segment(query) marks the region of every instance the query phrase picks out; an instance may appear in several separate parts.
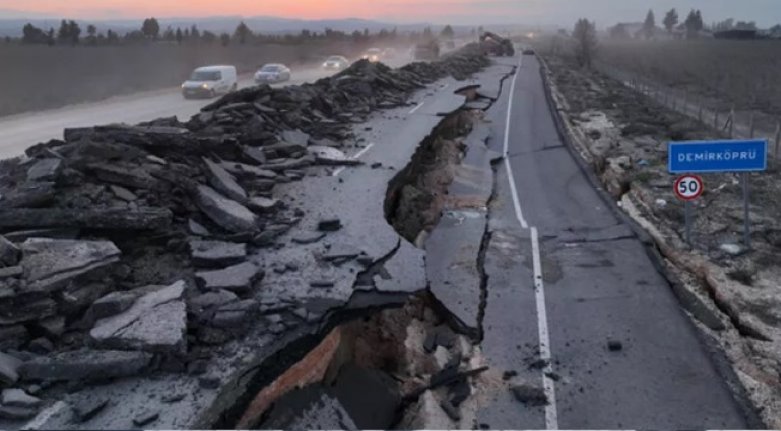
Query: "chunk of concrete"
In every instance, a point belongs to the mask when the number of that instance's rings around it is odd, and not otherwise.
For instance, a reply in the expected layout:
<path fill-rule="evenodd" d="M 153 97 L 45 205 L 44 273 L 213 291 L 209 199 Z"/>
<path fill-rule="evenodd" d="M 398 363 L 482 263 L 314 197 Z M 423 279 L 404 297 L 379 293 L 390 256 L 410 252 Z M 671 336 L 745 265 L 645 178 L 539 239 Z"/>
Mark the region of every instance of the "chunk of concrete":
<path fill-rule="evenodd" d="M 114 185 L 109 186 L 114 195 L 118 198 L 127 202 L 132 202 L 137 200 L 137 196 L 129 190 L 123 187 Z"/>
<path fill-rule="evenodd" d="M 30 181 L 50 181 L 54 179 L 60 171 L 62 162 L 60 158 L 45 158 L 39 160 L 28 169 L 27 174 L 27 179 Z"/>
<path fill-rule="evenodd" d="M 95 319 L 100 319 L 121 313 L 130 308 L 136 300 L 136 295 L 126 292 L 115 291 L 96 300 L 92 305 L 89 312 L 90 316 Z"/>
<path fill-rule="evenodd" d="M 151 361 L 152 355 L 145 352 L 82 349 L 82 350 L 64 352 L 48 356 L 40 356 L 23 363 L 19 369 L 21 377 L 26 380 L 42 380 L 65 381 L 97 380 L 133 376 L 137 375 L 143 371 Z"/>
<path fill-rule="evenodd" d="M 338 149 L 330 147 L 313 145 L 308 148 L 308 151 L 316 157 L 317 163 L 325 165 L 358 165 L 362 163 L 360 160 L 347 157 L 344 152 Z"/>
<path fill-rule="evenodd" d="M 119 330 L 110 337 L 99 341 L 102 346 L 126 350 L 139 350 L 184 356 L 187 351 L 187 342 L 186 338 L 187 326 L 187 313 L 184 301 L 179 300 L 159 305 L 148 311 L 128 326 Z"/>
<path fill-rule="evenodd" d="M 271 212 L 278 208 L 281 203 L 278 199 L 261 197 L 253 197 L 248 200 L 248 205 L 250 208 L 263 213 Z"/>
<path fill-rule="evenodd" d="M 39 290 L 46 291 L 53 291 L 62 287 L 73 278 L 118 261 L 121 251 L 110 241 L 94 241 L 60 240 L 41 238 L 30 238 L 23 243 L 21 247 L 23 256 L 21 262 L 27 282 L 25 289 L 29 291 Z"/>
<path fill-rule="evenodd" d="M 4 406 L 0 406 L 0 418 L 12 420 L 22 420 L 29 419 L 33 417 L 37 414 L 38 410 L 37 409 L 17 407 Z"/>
<path fill-rule="evenodd" d="M 297 145 L 304 147 L 308 146 L 310 137 L 308 134 L 298 129 L 294 130 L 289 130 L 283 131 L 280 135 L 280 140 L 287 143 Z"/>
<path fill-rule="evenodd" d="M 189 300 L 190 309 L 204 309 L 221 306 L 239 300 L 238 296 L 232 292 L 225 290 L 217 290 L 217 291 L 205 293 Z"/>
<path fill-rule="evenodd" d="M 247 199 L 247 192 L 238 184 L 233 176 L 219 165 L 205 158 L 202 158 L 209 172 L 209 184 L 215 189 L 231 199 L 241 202 L 245 202 Z"/>
<path fill-rule="evenodd" d="M 83 423 L 93 418 L 108 405 L 109 398 L 90 397 L 77 402 L 73 407 L 73 412 L 78 422 Z"/>
<path fill-rule="evenodd" d="M 154 189 L 159 181 L 153 177 L 145 169 L 138 167 L 126 167 L 114 165 L 106 163 L 107 164 L 95 164 L 88 166 L 95 174 L 97 178 L 108 183 L 124 186 L 137 189 Z"/>
<path fill-rule="evenodd" d="M 221 195 L 211 188 L 206 186 L 198 186 L 196 200 L 199 207 L 211 220 L 221 227 L 229 231 L 238 233 L 258 230 L 257 221 L 257 217 L 251 211 L 241 204 L 233 200 L 227 198 Z"/>
<path fill-rule="evenodd" d="M 164 208 L 143 207 L 130 211 L 125 208 L 110 207 L 106 208 L 90 207 L 92 208 L 0 208 L 0 228 L 53 227 L 63 228 L 67 227 L 78 228 L 120 230 L 144 230 L 167 229 L 172 222 L 173 214 L 170 209 Z"/>
<path fill-rule="evenodd" d="M 210 234 L 208 230 L 204 226 L 192 219 L 188 219 L 188 228 L 191 234 L 199 236 L 209 236 Z"/>
<path fill-rule="evenodd" d="M 216 290 L 223 289 L 235 292 L 244 292 L 249 291 L 252 284 L 256 279 L 263 276 L 263 273 L 254 263 L 246 262 L 241 264 L 236 265 L 219 270 L 211 271 L 202 271 L 195 274 L 196 279 L 200 286 L 205 290 Z"/>
<path fill-rule="evenodd" d="M 549 404 L 549 401 L 542 387 L 525 384 L 513 385 L 510 389 L 516 400 L 528 406 L 543 406 Z"/>
<path fill-rule="evenodd" d="M 18 359 L 2 352 L 0 352 L 0 383 L 7 385 L 13 385 L 19 378 L 18 370 L 22 363 L 23 362 Z"/>
<path fill-rule="evenodd" d="M 247 253 L 246 244 L 217 241 L 191 241 L 190 244 L 192 261 L 196 266 L 209 267 L 222 267 L 239 263 L 246 259 Z"/>
<path fill-rule="evenodd" d="M 8 266 L 10 267 L 0 268 L 0 280 L 7 278 L 15 277 L 19 277 L 23 275 L 24 271 L 21 266 Z"/>
<path fill-rule="evenodd" d="M 235 162 L 224 161 L 219 165 L 233 175 L 240 177 L 254 178 L 271 179 L 276 178 L 277 174 L 272 171 L 262 169 L 256 166 Z M 265 157 L 263 163 L 265 163 Z"/>
<path fill-rule="evenodd" d="M 97 321 L 90 333 L 90 338 L 96 345 L 110 348 L 129 349 L 136 349 L 156 352 L 180 354 L 186 353 L 186 332 L 187 326 L 186 307 L 182 299 L 186 282 L 180 280 L 173 284 L 143 295 L 126 311 L 120 314 Z"/>
<path fill-rule="evenodd" d="M 42 400 L 36 397 L 28 395 L 24 390 L 16 388 L 9 388 L 2 391 L 1 399 L 2 405 L 7 406 L 14 407 L 37 408 L 42 404 Z"/>
<path fill-rule="evenodd" d="M 13 266 L 17 264 L 19 260 L 20 255 L 20 251 L 18 247 L 13 243 L 4 237 L 5 236 L 0 235 L 0 267 Z"/>

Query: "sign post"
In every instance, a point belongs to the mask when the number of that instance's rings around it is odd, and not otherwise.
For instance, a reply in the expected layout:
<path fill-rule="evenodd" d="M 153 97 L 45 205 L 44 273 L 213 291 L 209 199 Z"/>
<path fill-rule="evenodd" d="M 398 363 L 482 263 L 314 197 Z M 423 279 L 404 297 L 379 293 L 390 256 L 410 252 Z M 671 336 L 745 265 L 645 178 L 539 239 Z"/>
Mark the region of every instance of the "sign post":
<path fill-rule="evenodd" d="M 703 183 L 701 177 L 694 175 L 685 175 L 680 177 L 675 181 L 674 188 L 674 192 L 679 199 L 684 201 L 685 231 L 685 238 L 687 243 L 691 246 L 691 202 L 701 196 L 704 190 Z"/>
<path fill-rule="evenodd" d="M 743 201 L 744 223 L 744 243 L 749 250 L 751 246 L 750 230 L 749 209 L 749 196 L 748 175 L 745 171 L 741 174 L 742 180 Z"/>
<path fill-rule="evenodd" d="M 746 247 L 750 249 L 749 202 L 748 173 L 765 171 L 767 167 L 767 155 L 768 141 L 752 139 L 748 140 L 687 141 L 683 142 L 668 142 L 668 172 L 680 174 L 703 173 L 741 173 L 743 197 L 744 221 L 744 242 Z M 679 182 L 692 182 L 688 178 L 700 178 L 692 175 L 685 175 L 676 180 L 675 191 L 679 194 Z M 689 218 L 688 201 L 684 217 Z M 688 230 L 687 226 L 687 241 L 690 241 Z M 702 186 L 701 179 L 699 183 L 701 190 Z"/>

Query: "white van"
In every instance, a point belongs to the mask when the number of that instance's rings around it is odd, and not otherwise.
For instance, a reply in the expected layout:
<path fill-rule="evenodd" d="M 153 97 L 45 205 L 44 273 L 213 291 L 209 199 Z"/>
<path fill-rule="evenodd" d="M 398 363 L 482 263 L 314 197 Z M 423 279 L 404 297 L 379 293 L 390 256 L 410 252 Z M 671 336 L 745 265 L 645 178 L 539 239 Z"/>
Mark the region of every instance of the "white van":
<path fill-rule="evenodd" d="M 214 97 L 220 94 L 225 94 L 236 90 L 238 86 L 237 79 L 237 72 L 235 66 L 219 65 L 195 68 L 189 79 L 182 84 L 182 93 L 185 98 L 198 97 Z"/>

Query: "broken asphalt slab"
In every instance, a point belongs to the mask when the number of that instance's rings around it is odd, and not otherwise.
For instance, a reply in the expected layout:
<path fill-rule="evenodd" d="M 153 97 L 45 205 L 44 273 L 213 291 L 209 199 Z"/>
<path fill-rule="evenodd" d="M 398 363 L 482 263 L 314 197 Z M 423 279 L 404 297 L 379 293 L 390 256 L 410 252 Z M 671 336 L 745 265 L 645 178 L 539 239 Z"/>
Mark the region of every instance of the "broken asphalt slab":
<path fill-rule="evenodd" d="M 41 238 L 30 238 L 20 245 L 23 256 L 20 264 L 24 270 L 25 278 L 28 282 L 25 291 L 52 291 L 63 287 L 67 282 L 73 278 L 118 261 L 121 252 L 111 241 L 94 241 L 60 240 Z"/>
<path fill-rule="evenodd" d="M 320 219 L 340 218 L 341 229 L 329 233 L 317 243 L 291 248 L 286 248 L 264 255 L 264 268 L 281 266 L 291 269 L 282 274 L 268 276 L 258 285 L 272 308 L 296 303 L 309 309 L 314 322 L 328 310 L 344 306 L 353 294 L 353 283 L 358 272 L 365 269 L 364 264 L 355 261 L 336 266 L 329 262 L 325 271 L 319 266 L 324 263 L 318 259 L 324 247 L 336 244 L 344 244 L 360 249 L 375 260 L 386 259 L 385 266 L 391 268 L 388 275 L 402 286 L 418 286 L 425 289 L 422 251 L 409 247 L 398 247 L 399 237 L 384 219 L 383 199 L 389 182 L 408 162 L 417 145 L 441 119 L 434 116 L 420 115 L 406 121 L 400 117 L 410 108 L 405 107 L 375 115 L 371 121 L 372 137 L 363 130 L 365 125 L 355 126 L 356 136 L 366 139 L 385 136 L 364 158 L 382 161 L 384 169 L 373 170 L 361 167 L 349 168 L 338 177 L 304 177 L 302 181 L 278 185 L 280 195 L 286 197 L 286 202 L 306 202 L 306 207 L 319 209 L 304 214 L 296 229 L 284 234 L 275 241 L 290 243 L 295 232 L 316 231 Z M 190 428 L 212 426 L 241 393 L 262 362 L 288 343 L 300 337 L 300 332 L 287 330 L 278 335 L 270 335 L 256 326 L 253 330 L 251 350 L 243 338 L 223 344 L 219 361 L 210 361 L 206 367 L 206 375 L 220 383 L 216 390 L 200 386 L 198 380 L 184 374 L 172 374 L 161 380 L 146 378 L 140 370 L 135 377 L 119 379 L 107 386 L 90 386 L 65 396 L 64 400 L 72 405 L 90 397 L 122 399 L 122 405 L 111 405 L 83 425 L 98 428 L 125 428 L 133 426 L 131 419 L 145 412 L 151 398 L 166 393 L 191 393 L 198 395 L 176 402 L 176 408 L 161 410 L 154 427 Z M 56 414 L 41 422 L 47 427 L 71 428 L 71 414 Z M 312 290 L 308 280 L 333 279 L 338 281 L 333 288 Z M 286 284 L 287 276 L 304 283 Z M 353 205 L 357 201 L 371 205 Z M 318 325 L 300 327 L 312 329 Z M 133 307 L 118 315 L 131 312 Z"/>
<path fill-rule="evenodd" d="M 185 287 L 185 281 L 179 281 L 169 286 L 163 287 L 140 297 L 135 302 L 128 310 L 114 316 L 108 317 L 97 321 L 90 333 L 90 338 L 96 345 L 106 348 L 112 348 L 130 350 L 139 350 L 184 355 L 186 351 L 186 333 L 187 327 L 186 308 L 182 298 Z"/>

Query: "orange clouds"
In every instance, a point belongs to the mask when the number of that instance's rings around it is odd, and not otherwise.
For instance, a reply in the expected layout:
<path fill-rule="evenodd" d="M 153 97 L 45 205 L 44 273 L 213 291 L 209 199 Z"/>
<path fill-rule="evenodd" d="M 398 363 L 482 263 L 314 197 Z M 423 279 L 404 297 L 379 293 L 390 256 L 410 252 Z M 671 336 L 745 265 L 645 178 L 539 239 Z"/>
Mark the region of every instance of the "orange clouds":
<path fill-rule="evenodd" d="M 109 18 L 116 19 L 152 16 L 163 17 L 176 17 L 230 15 L 256 16 L 261 15 L 313 19 L 354 17 L 371 18 L 394 17 L 415 20 L 431 19 L 433 14 L 444 12 L 448 14 L 465 13 L 485 0 L 428 0 L 423 2 L 414 0 L 287 0 L 279 1 L 257 0 L 71 0 L 1 0 L 2 6 L 6 8 L 62 16 L 84 18 Z"/>

